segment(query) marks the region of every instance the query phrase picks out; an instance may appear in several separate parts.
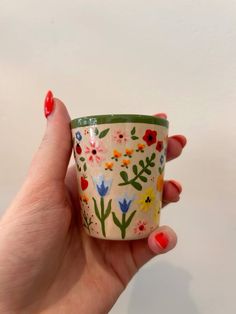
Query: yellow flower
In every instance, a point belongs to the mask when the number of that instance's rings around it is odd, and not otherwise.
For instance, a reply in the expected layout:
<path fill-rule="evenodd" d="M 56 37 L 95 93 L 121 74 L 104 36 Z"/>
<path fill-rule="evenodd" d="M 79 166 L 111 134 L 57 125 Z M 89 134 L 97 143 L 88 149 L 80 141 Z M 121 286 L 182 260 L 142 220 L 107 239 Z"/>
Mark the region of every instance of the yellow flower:
<path fill-rule="evenodd" d="M 154 191 L 152 187 L 148 187 L 140 197 L 140 200 L 139 198 L 138 202 L 140 205 L 140 209 L 145 212 L 147 212 L 153 205 L 156 197 Z"/>
<path fill-rule="evenodd" d="M 117 159 L 118 158 L 122 156 L 120 155 L 122 155 L 119 151 L 115 150 L 113 152 L 113 157 Z"/>
<path fill-rule="evenodd" d="M 134 151 L 133 149 L 128 149 L 127 147 L 126 151 L 126 155 L 130 157 L 131 157 Z"/>
<path fill-rule="evenodd" d="M 112 171 L 113 169 L 112 170 L 114 163 L 112 162 L 106 162 L 105 165 L 105 170 L 109 170 Z"/>
<path fill-rule="evenodd" d="M 159 192 L 162 192 L 163 190 L 164 182 L 164 178 L 163 174 L 162 174 L 158 176 L 157 181 L 156 187 Z"/>
<path fill-rule="evenodd" d="M 155 224 L 158 224 L 159 222 L 160 214 L 160 210 L 162 206 L 162 201 L 157 202 L 159 203 L 154 207 L 154 214 L 153 216 Z"/>

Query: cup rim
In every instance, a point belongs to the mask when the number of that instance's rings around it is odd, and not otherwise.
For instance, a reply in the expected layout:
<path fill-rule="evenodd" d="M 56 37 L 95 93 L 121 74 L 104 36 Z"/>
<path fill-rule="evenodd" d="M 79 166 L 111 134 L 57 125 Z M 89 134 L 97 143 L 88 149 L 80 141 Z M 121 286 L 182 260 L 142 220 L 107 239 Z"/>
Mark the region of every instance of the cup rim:
<path fill-rule="evenodd" d="M 123 123 L 142 123 L 158 125 L 163 126 L 167 128 L 169 127 L 169 121 L 163 118 L 158 117 L 149 115 L 135 114 L 108 114 L 104 115 L 94 115 L 81 117 L 74 119 L 72 119 L 70 123 L 71 129 L 89 126 L 102 124 Z"/>

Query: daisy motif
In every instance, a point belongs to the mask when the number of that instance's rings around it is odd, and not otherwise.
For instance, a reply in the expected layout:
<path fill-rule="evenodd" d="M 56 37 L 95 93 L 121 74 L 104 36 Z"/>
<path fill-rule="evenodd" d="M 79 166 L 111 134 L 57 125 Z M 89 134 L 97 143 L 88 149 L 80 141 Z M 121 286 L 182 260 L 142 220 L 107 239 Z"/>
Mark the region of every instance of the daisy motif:
<path fill-rule="evenodd" d="M 88 161 L 92 164 L 97 164 L 99 165 L 104 159 L 103 152 L 104 154 L 105 150 L 104 147 L 103 147 L 101 142 L 97 141 L 90 141 L 90 145 L 85 148 L 85 154 L 87 155 Z"/>
<path fill-rule="evenodd" d="M 125 131 L 121 130 L 116 130 L 113 135 L 113 138 L 115 142 L 119 144 L 126 143 L 128 139 L 128 137 Z"/>

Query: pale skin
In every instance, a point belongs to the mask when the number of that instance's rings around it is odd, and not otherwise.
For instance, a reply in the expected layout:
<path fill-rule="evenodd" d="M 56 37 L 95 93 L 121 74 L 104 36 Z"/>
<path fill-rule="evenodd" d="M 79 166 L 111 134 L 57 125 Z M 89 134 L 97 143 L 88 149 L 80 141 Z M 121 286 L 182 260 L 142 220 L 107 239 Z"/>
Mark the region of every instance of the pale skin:
<path fill-rule="evenodd" d="M 71 154 L 71 135 L 69 125 L 70 118 L 64 105 L 60 100 L 54 98 L 55 108 L 48 118 L 46 132 L 42 142 L 32 161 L 29 172 L 21 189 L 5 213 L 0 222 L 0 313 L 15 313 L 19 314 L 36 313 L 68 313 L 72 314 L 77 313 L 87 314 L 108 313 L 131 279 L 139 269 L 153 257 L 167 252 L 175 247 L 177 240 L 175 232 L 169 226 L 162 226 L 155 230 L 147 239 L 132 241 L 112 241 L 96 239 L 88 236 L 82 229 L 79 213 L 75 171 L 74 167 L 67 169 Z M 178 201 L 180 192 L 169 180 L 164 183 L 163 201 L 165 206 L 169 203 Z M 174 159 L 181 154 L 183 147 L 173 136 L 168 139 L 168 160 Z M 164 250 L 155 240 L 155 235 L 162 231 L 170 241 Z M 182 135 L 182 141 L 186 143 L 186 139 Z"/>

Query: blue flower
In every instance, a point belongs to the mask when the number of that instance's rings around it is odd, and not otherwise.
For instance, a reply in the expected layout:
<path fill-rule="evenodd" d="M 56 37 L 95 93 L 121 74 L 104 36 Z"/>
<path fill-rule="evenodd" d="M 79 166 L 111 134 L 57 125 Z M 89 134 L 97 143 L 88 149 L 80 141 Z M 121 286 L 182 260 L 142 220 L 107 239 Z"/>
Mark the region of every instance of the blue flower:
<path fill-rule="evenodd" d="M 121 211 L 123 212 L 121 213 L 127 213 L 127 212 L 129 209 L 131 204 L 134 199 L 135 198 L 131 198 L 126 196 L 124 197 L 123 197 L 119 199 L 118 198 L 118 203 Z"/>
<path fill-rule="evenodd" d="M 160 158 L 160 163 L 163 164 L 164 160 L 164 156 L 162 154 Z"/>
<path fill-rule="evenodd" d="M 101 197 L 102 197 L 106 196 L 111 186 L 111 180 L 105 180 L 103 175 L 102 177 L 101 175 L 96 178 L 93 178 L 97 191 Z"/>
<path fill-rule="evenodd" d="M 76 133 L 76 138 L 79 142 L 80 141 L 82 140 L 82 136 L 80 132 L 78 130 Z"/>

